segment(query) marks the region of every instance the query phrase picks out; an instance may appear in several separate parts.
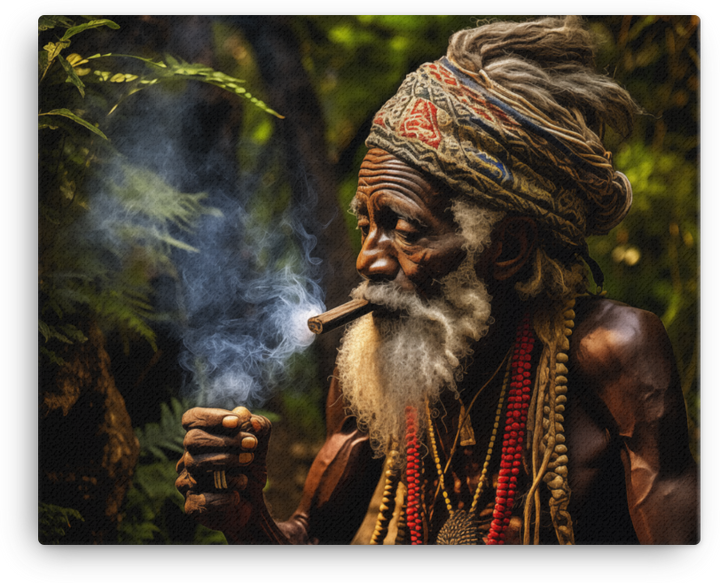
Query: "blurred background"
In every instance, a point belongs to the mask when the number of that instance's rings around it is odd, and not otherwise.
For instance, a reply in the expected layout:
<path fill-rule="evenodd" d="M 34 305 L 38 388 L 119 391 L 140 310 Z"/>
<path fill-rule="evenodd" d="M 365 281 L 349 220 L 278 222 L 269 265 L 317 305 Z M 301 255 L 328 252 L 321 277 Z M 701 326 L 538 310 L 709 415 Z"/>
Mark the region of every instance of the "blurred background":
<path fill-rule="evenodd" d="M 39 19 L 39 464 L 40 540 L 47 543 L 224 544 L 224 535 L 197 526 L 182 514 L 182 497 L 174 490 L 175 464 L 182 450 L 181 412 L 197 404 L 231 406 L 246 404 L 273 420 L 267 500 L 275 517 L 286 519 L 296 507 L 307 470 L 324 437 L 324 397 L 340 332 L 325 335 L 312 344 L 303 327 L 308 315 L 342 303 L 359 280 L 353 265 L 360 238 L 348 210 L 372 117 L 410 71 L 443 55 L 452 32 L 485 22 L 485 16 L 141 17 L 45 17 Z M 626 87 L 644 109 L 631 136 L 607 135 L 606 145 L 634 187 L 634 205 L 627 218 L 607 236 L 590 239 L 590 252 L 604 270 L 609 296 L 660 315 L 673 343 L 687 406 L 692 450 L 698 460 L 699 420 L 699 135 L 699 19 L 686 16 L 614 16 L 586 18 L 600 42 L 596 66 Z"/>

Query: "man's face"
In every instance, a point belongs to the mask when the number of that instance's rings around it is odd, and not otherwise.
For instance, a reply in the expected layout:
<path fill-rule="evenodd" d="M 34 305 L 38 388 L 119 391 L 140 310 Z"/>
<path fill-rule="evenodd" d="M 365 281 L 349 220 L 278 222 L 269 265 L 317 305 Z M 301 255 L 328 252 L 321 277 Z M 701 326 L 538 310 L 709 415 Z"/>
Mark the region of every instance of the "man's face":
<path fill-rule="evenodd" d="M 385 151 L 373 147 L 366 155 L 360 168 L 358 188 L 353 206 L 358 218 L 358 226 L 362 234 L 362 247 L 356 263 L 359 273 L 372 282 L 394 281 L 399 287 L 407 291 L 414 291 L 424 298 L 436 297 L 440 292 L 438 280 L 456 269 L 466 255 L 463 249 L 464 238 L 457 233 L 457 227 L 448 208 L 448 200 L 416 170 Z"/>
<path fill-rule="evenodd" d="M 478 271 L 475 253 L 489 243 L 494 218 L 485 210 L 473 206 L 458 214 L 458 219 L 472 241 L 461 235 L 448 207 L 450 203 L 418 172 L 382 150 L 372 149 L 363 161 L 357 194 L 353 204 L 363 236 L 363 246 L 357 261 L 358 271 L 367 279 L 350 294 L 356 298 L 365 298 L 378 306 L 371 314 L 352 322 L 344 335 L 337 362 L 344 398 L 361 426 L 368 430 L 373 447 L 382 452 L 391 437 L 402 435 L 407 405 L 422 411 L 427 401 L 434 405 L 443 390 L 458 391 L 456 382 L 462 375 L 462 360 L 473 352 L 473 345 L 489 331 L 491 310 L 490 297 Z M 467 243 L 473 251 L 467 253 L 463 248 Z M 455 213 L 463 205 L 454 204 Z"/>

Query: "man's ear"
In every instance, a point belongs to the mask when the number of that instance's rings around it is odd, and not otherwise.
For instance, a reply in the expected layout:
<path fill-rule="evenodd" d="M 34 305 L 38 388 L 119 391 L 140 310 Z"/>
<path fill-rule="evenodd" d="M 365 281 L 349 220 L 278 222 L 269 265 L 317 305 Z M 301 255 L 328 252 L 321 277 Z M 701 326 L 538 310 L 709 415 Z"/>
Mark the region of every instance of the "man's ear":
<path fill-rule="evenodd" d="M 489 250 L 491 258 L 490 272 L 496 281 L 505 281 L 520 273 L 534 254 L 537 245 L 538 231 L 536 221 L 529 217 L 521 217 L 512 216 L 503 218 L 493 231 L 493 241 Z"/>

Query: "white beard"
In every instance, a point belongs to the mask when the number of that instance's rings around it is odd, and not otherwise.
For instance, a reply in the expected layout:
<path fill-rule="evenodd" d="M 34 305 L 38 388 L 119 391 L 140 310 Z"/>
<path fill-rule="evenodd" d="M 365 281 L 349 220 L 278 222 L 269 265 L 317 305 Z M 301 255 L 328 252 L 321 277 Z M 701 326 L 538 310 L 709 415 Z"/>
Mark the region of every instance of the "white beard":
<path fill-rule="evenodd" d="M 463 375 L 462 359 L 472 353 L 471 345 L 486 334 L 491 323 L 490 300 L 485 284 L 478 279 L 473 266 L 473 253 L 469 253 L 457 270 L 442 279 L 443 297 L 426 302 L 415 294 L 400 290 L 393 282 L 378 284 L 364 282 L 350 294 L 386 307 L 394 313 L 386 315 L 375 313 L 367 315 L 350 325 L 343 339 L 337 363 L 342 387 L 347 406 L 356 417 L 361 428 L 369 433 L 372 446 L 378 456 L 384 454 L 390 439 L 402 439 L 405 431 L 405 410 L 407 406 L 415 407 L 422 417 L 427 402 L 432 408 L 443 390 L 457 391 L 456 383 Z"/>

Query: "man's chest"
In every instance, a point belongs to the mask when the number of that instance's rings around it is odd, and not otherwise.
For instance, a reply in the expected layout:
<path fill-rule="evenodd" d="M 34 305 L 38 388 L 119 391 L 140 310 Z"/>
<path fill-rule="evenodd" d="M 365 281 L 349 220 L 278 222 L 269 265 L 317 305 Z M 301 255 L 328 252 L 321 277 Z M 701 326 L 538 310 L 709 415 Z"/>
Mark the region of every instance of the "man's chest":
<path fill-rule="evenodd" d="M 570 397 L 564 414 L 568 463 L 568 481 L 571 492 L 569 509 L 573 519 L 577 543 L 605 544 L 617 542 L 635 542 L 634 530 L 629 518 L 620 450 L 622 445 L 619 439 L 612 436 L 597 411 L 597 402 L 585 400 L 579 390 L 575 400 Z M 461 436 L 467 436 L 459 417 L 449 415 L 435 424 L 438 444 L 426 458 L 426 505 L 431 522 L 429 526 L 430 533 L 436 535 L 451 514 L 459 510 L 468 511 L 475 502 L 476 515 L 481 526 L 491 520 L 497 499 L 503 495 L 498 490 L 498 474 L 500 467 L 499 439 L 493 444 L 494 413 L 488 413 L 487 402 L 472 417 L 473 443 L 463 442 Z M 522 540 L 522 521 L 523 509 L 532 480 L 528 474 L 532 472 L 532 448 L 526 446 L 517 486 L 518 493 L 514 504 L 511 533 L 508 542 Z M 542 539 L 550 544 L 555 541 L 549 518 L 545 516 L 541 521 L 546 527 Z M 542 507 L 546 509 L 550 493 L 545 483 L 539 483 L 538 494 L 543 500 Z"/>

